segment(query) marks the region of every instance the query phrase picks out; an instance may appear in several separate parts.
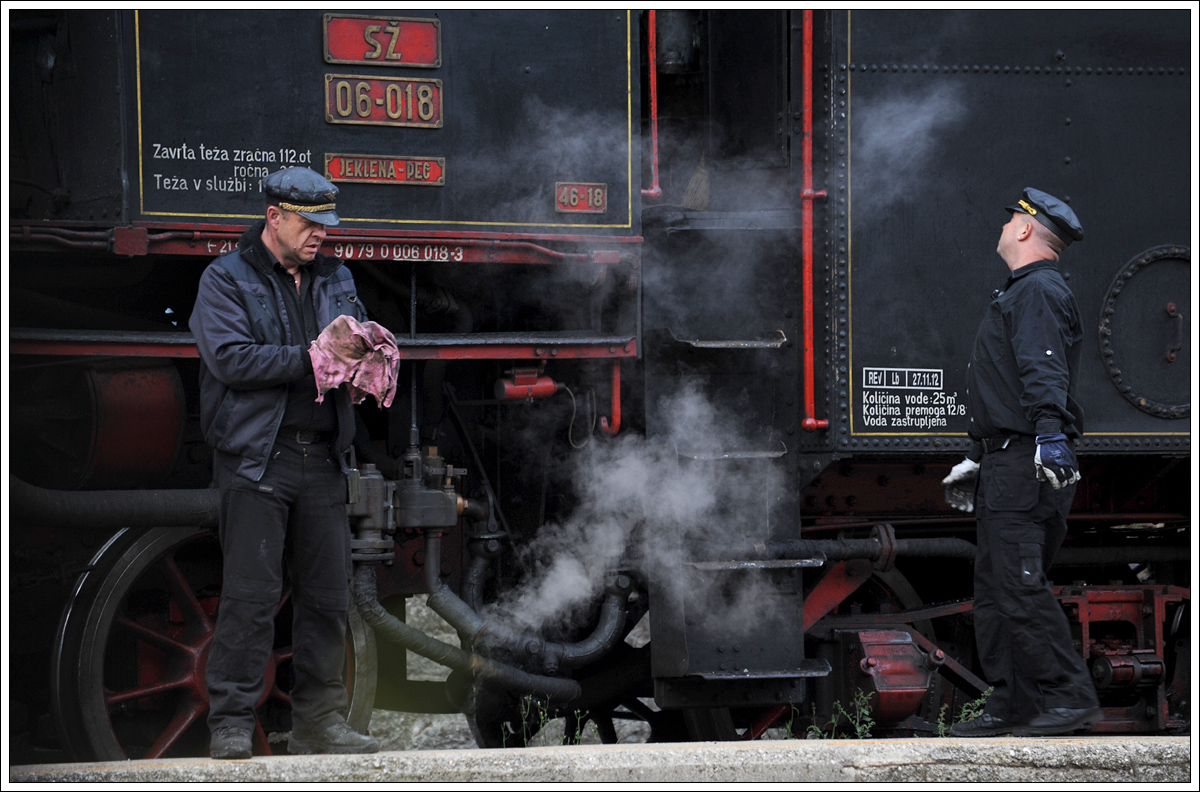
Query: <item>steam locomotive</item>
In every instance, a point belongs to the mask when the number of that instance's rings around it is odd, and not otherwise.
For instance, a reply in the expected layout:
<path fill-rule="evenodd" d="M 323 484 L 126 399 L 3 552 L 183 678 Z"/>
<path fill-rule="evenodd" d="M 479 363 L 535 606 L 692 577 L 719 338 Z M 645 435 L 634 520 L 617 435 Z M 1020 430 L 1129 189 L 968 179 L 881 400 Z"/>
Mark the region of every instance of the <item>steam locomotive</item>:
<path fill-rule="evenodd" d="M 940 480 L 966 449 L 965 369 L 974 328 L 1006 272 L 993 250 L 1007 204 L 1030 184 L 1069 200 L 1088 232 L 1061 263 L 1089 326 L 1082 359 L 1082 477 L 1053 583 L 1104 704 L 1103 732 L 1178 732 L 1190 728 L 1190 600 L 1190 29 L 1187 11 L 464 11 L 344 12 L 11 10 L 8 168 L 10 713 L 13 756 L 112 759 L 200 754 L 206 750 L 204 664 L 221 593 L 210 453 L 199 433 L 196 347 L 186 328 L 201 271 L 262 214 L 261 177 L 282 167 L 310 166 L 338 184 L 341 221 L 323 249 L 348 263 L 371 317 L 395 332 L 402 355 L 399 393 L 389 409 L 363 404 L 347 507 L 353 537 L 355 610 L 346 644 L 351 723 L 363 730 L 373 709 L 464 713 L 480 746 L 520 745 L 536 727 L 528 704 L 615 741 L 622 721 L 646 721 L 650 740 L 754 739 L 775 728 L 824 728 L 857 699 L 867 703 L 876 734 L 929 735 L 987 690 L 974 659 L 971 592 L 974 522 L 945 505 Z M 290 605 L 284 596 L 255 743 L 264 754 L 289 727 Z M 459 633 L 457 647 L 405 624 L 406 601 L 418 594 Z M 453 668 L 444 683 L 408 679 L 408 651 Z"/>

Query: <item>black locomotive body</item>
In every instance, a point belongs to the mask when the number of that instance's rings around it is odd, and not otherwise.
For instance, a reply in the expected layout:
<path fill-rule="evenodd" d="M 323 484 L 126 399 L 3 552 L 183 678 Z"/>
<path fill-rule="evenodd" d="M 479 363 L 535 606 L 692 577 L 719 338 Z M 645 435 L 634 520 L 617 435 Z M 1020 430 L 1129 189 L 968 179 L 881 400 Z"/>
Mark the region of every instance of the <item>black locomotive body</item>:
<path fill-rule="evenodd" d="M 357 610 L 347 644 L 352 723 L 364 729 L 373 708 L 465 713 L 481 746 L 512 745 L 530 732 L 530 701 L 614 740 L 620 718 L 648 720 L 652 739 L 752 739 L 781 726 L 822 729 L 855 701 L 867 702 L 877 734 L 933 734 L 987 686 L 976 674 L 970 597 L 974 522 L 945 505 L 940 480 L 966 448 L 965 372 L 975 327 L 1006 271 L 993 249 L 1009 203 L 1030 185 L 1064 196 L 1087 233 L 1061 264 L 1084 314 L 1082 474 L 1066 543 L 1051 576 L 1102 698 L 1105 732 L 1170 732 L 1189 728 L 1190 626 L 1190 46 L 1187 12 L 708 11 L 11 12 L 8 165 L 10 557 L 12 747 L 16 757 L 139 758 L 204 751 L 204 660 L 221 591 L 210 452 L 200 437 L 196 348 L 186 329 L 200 273 L 262 213 L 261 177 L 282 167 L 309 166 L 338 183 L 341 222 L 323 251 L 346 260 L 372 317 L 395 332 L 402 354 L 399 394 L 389 410 L 364 405 L 347 507 L 354 536 Z M 258 747 L 289 726 L 290 640 L 283 601 Z M 463 647 L 447 647 L 403 625 L 406 599 L 417 593 L 458 630 Z M 437 656 L 454 671 L 445 683 L 408 680 L 405 651 Z M 645 618 L 651 641 L 626 639 Z"/>

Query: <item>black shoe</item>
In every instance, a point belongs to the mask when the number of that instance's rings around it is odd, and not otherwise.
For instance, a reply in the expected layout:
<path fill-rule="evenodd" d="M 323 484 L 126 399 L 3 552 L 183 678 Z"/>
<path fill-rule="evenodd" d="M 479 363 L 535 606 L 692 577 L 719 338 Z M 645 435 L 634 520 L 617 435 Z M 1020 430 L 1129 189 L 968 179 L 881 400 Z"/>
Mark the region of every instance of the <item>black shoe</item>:
<path fill-rule="evenodd" d="M 320 753 L 343 754 L 372 753 L 379 752 L 380 743 L 373 737 L 356 732 L 344 721 L 340 720 L 324 728 L 311 730 L 301 726 L 295 726 L 289 739 L 288 750 L 290 754 L 316 754 Z"/>
<path fill-rule="evenodd" d="M 972 720 L 955 724 L 950 731 L 951 737 L 985 737 L 1011 734 L 1023 728 L 1023 724 L 1003 720 L 983 712 Z"/>
<path fill-rule="evenodd" d="M 1031 736 L 1043 736 L 1064 735 L 1088 731 L 1103 718 L 1102 711 L 1098 706 L 1090 708 L 1051 708 L 1035 717 L 1027 726 L 1025 733 Z"/>
<path fill-rule="evenodd" d="M 211 735 L 210 754 L 213 759 L 249 759 L 252 755 L 251 730 L 246 728 L 237 726 L 224 726 L 216 729 Z"/>

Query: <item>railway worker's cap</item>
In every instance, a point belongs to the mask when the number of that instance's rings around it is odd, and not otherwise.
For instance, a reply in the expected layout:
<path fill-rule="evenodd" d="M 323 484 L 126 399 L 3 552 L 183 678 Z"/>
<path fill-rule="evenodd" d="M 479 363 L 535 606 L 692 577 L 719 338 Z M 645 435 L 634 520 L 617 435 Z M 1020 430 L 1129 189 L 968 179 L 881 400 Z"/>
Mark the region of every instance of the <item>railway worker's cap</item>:
<path fill-rule="evenodd" d="M 1012 205 L 1005 208 L 1010 212 L 1023 212 L 1033 217 L 1050 230 L 1066 245 L 1083 239 L 1083 229 L 1075 213 L 1066 203 L 1042 191 L 1027 187 L 1024 191 L 1024 198 Z"/>
<path fill-rule="evenodd" d="M 297 213 L 310 220 L 328 226 L 336 226 L 340 222 L 335 210 L 335 203 L 339 190 L 333 183 L 308 168 L 295 167 L 285 169 L 269 174 L 263 181 L 263 189 L 267 196 L 276 200 L 280 208 Z"/>

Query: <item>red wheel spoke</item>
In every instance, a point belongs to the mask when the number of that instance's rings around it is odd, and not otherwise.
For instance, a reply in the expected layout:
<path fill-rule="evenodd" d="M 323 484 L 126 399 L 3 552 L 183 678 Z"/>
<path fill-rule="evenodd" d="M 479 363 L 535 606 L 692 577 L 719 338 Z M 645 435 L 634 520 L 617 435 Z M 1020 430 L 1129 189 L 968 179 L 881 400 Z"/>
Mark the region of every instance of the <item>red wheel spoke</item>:
<path fill-rule="evenodd" d="M 169 692 L 192 686 L 194 681 L 189 677 L 184 677 L 167 680 L 162 680 L 121 691 L 113 691 L 105 690 L 104 699 L 107 706 L 111 706 L 128 701 Z"/>
<path fill-rule="evenodd" d="M 192 702 L 190 707 L 177 713 L 148 751 L 145 758 L 161 758 L 166 751 L 171 747 L 206 710 L 205 706 L 199 702 Z"/>
<path fill-rule="evenodd" d="M 790 705 L 778 705 L 771 709 L 745 733 L 744 739 L 749 740 L 754 740 L 759 738 L 784 714 L 789 711 Z"/>
<path fill-rule="evenodd" d="M 191 647 L 139 623 L 133 621 L 127 617 L 122 615 L 115 620 L 115 625 L 122 627 L 132 633 L 140 640 L 166 651 L 172 651 L 188 655 L 193 651 Z"/>
<path fill-rule="evenodd" d="M 253 736 L 253 745 L 259 755 L 269 756 L 273 755 L 266 733 L 260 723 L 256 723 Z"/>
<path fill-rule="evenodd" d="M 176 564 L 173 554 L 162 559 L 161 564 L 165 567 L 164 576 L 183 614 L 184 619 L 187 624 L 199 624 L 205 633 L 213 631 L 213 623 L 199 601 L 185 576 Z"/>
<path fill-rule="evenodd" d="M 277 618 L 289 600 L 291 593 L 290 586 L 285 586 L 283 590 L 282 595 L 275 611 L 275 617 Z"/>
<path fill-rule="evenodd" d="M 272 686 L 269 696 L 270 698 L 286 704 L 290 706 L 291 703 L 290 694 L 284 692 L 277 684 Z"/>

